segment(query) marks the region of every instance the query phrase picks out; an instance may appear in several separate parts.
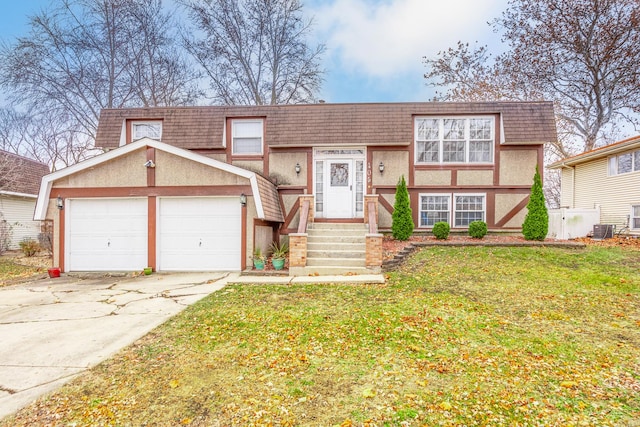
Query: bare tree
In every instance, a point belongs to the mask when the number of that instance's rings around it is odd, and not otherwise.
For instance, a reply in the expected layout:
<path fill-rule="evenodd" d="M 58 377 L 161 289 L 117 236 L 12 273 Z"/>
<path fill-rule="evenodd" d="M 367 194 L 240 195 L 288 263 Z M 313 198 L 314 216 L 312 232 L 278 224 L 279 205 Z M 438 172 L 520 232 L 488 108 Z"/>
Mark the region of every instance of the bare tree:
<path fill-rule="evenodd" d="M 81 131 L 77 131 L 73 127 L 69 126 L 70 120 L 56 112 L 44 112 L 30 111 L 26 113 L 20 113 L 12 109 L 0 109 L 0 149 L 5 151 L 36 160 L 49 166 L 54 170 L 74 164 L 99 152 L 93 148 L 91 138 Z"/>
<path fill-rule="evenodd" d="M 447 88 L 436 96 L 440 100 L 470 99 L 555 100 L 560 138 L 560 142 L 547 148 L 557 157 L 564 157 L 613 142 L 617 136 L 618 126 L 625 123 L 637 128 L 640 124 L 637 113 L 640 113 L 640 75 L 637 65 L 640 61 L 640 3 L 636 0 L 510 0 L 508 9 L 491 24 L 497 32 L 501 32 L 508 48 L 504 53 L 492 58 L 485 45 L 471 50 L 468 44 L 459 43 L 457 47 L 438 54 L 437 58 L 424 60 L 428 70 L 425 76 L 430 86 Z"/>
<path fill-rule="evenodd" d="M 100 109 L 133 106 L 177 105 L 192 103 L 199 94 L 196 85 L 195 75 L 174 44 L 176 24 L 162 8 L 161 0 L 57 0 L 52 9 L 38 13 L 30 18 L 30 34 L 20 38 L 13 44 L 3 44 L 0 48 L 0 86 L 6 90 L 12 103 L 33 111 L 56 114 L 68 121 L 68 132 L 82 132 L 91 139 L 95 134 Z"/>
<path fill-rule="evenodd" d="M 196 33 L 203 33 L 202 37 L 185 35 L 183 39 L 186 48 L 192 55 L 208 77 L 215 102 L 224 104 L 253 105 L 302 103 L 312 101 L 322 82 L 322 72 L 320 68 L 320 59 L 325 46 L 310 47 L 306 41 L 312 22 L 303 20 L 302 5 L 299 0 L 180 0 L 188 11 Z"/>

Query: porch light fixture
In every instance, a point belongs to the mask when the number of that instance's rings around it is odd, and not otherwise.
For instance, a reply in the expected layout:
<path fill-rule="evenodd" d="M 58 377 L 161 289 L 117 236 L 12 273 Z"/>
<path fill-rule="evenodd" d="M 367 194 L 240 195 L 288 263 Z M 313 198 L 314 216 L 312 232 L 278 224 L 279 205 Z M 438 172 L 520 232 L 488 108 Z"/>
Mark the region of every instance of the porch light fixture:
<path fill-rule="evenodd" d="M 241 206 L 245 207 L 247 203 L 247 197 L 243 192 L 240 196 L 240 202 Z"/>
<path fill-rule="evenodd" d="M 379 166 L 378 166 L 380 174 L 383 174 L 385 169 L 385 166 L 383 162 L 381 161 L 380 160 Z"/>
<path fill-rule="evenodd" d="M 60 210 L 62 210 L 64 208 L 64 204 L 63 200 L 61 196 L 58 196 L 56 200 L 56 207 Z"/>
<path fill-rule="evenodd" d="M 295 171 L 297 175 L 299 175 L 301 171 L 301 167 L 299 163 L 296 163 L 295 167 Z"/>

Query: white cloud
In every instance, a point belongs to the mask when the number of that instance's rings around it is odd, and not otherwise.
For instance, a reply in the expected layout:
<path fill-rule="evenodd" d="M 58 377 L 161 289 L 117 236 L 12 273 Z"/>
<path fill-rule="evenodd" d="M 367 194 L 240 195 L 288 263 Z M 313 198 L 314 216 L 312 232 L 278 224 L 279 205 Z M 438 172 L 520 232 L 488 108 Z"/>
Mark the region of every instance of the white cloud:
<path fill-rule="evenodd" d="M 499 15 L 506 6 L 506 0 L 390 0 L 373 2 L 365 0 L 333 0 L 311 8 L 310 12 L 315 16 L 317 37 L 326 44 L 331 61 L 343 71 L 351 73 L 362 73 L 368 77 L 383 78 L 414 71 L 423 72 L 422 56 L 434 56 L 436 52 L 455 45 L 458 40 L 473 42 L 492 33 L 487 22 Z"/>

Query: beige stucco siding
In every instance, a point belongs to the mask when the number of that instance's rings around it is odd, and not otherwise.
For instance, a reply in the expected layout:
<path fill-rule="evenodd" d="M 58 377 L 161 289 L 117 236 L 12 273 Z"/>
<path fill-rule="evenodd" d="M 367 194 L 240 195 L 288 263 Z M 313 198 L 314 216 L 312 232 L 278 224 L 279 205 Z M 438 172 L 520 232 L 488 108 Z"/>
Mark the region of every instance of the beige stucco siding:
<path fill-rule="evenodd" d="M 273 179 L 280 185 L 288 185 L 303 186 L 307 184 L 308 169 L 306 153 L 273 153 L 269 155 L 269 176 Z M 300 165 L 301 169 L 300 173 L 296 175 L 295 167 L 296 163 Z"/>
<path fill-rule="evenodd" d="M 59 188 L 76 188 L 99 187 L 133 187 L 146 186 L 147 180 L 147 169 L 144 165 L 146 161 L 146 148 L 135 151 L 126 156 L 119 157 L 110 161 L 68 176 L 57 180 L 54 185 Z"/>
<path fill-rule="evenodd" d="M 157 149 L 156 154 L 155 182 L 157 186 L 197 186 L 220 185 L 249 185 L 249 180 L 234 174 L 199 163 L 158 150 Z"/>
<path fill-rule="evenodd" d="M 612 176 L 608 176 L 608 158 L 604 158 L 575 166 L 575 185 L 574 190 L 575 208 L 591 209 L 597 205 L 601 205 L 601 223 L 621 224 L 627 221 L 625 216 L 629 215 L 633 204 L 640 204 L 640 171 Z"/>
<path fill-rule="evenodd" d="M 495 221 L 500 222 L 512 209 L 526 198 L 528 197 L 528 194 L 496 194 L 495 199 Z M 525 207 L 515 216 L 505 224 L 505 227 L 521 227 L 527 212 L 526 207 Z"/>
<path fill-rule="evenodd" d="M 533 177 L 535 173 L 535 168 L 537 164 L 538 154 L 538 150 L 502 150 L 500 153 L 500 185 L 531 185 L 533 181 Z"/>
<path fill-rule="evenodd" d="M 484 185 L 489 186 L 493 184 L 493 171 L 487 170 L 459 170 L 457 173 L 457 185 L 465 186 L 474 185 Z"/>
<path fill-rule="evenodd" d="M 390 229 L 392 226 L 392 215 L 388 212 L 386 208 L 380 205 L 378 211 L 378 216 L 379 228 L 386 229 Z M 383 195 L 379 195 L 380 198 L 384 198 L 387 202 L 393 206 L 395 202 L 395 194 L 385 194 Z"/>
<path fill-rule="evenodd" d="M 409 153 L 405 150 L 403 151 L 375 151 L 372 153 L 371 174 L 372 186 L 395 186 L 402 175 L 408 182 L 409 178 Z M 379 171 L 380 162 L 383 162 L 385 168 L 382 174 Z"/>
<path fill-rule="evenodd" d="M 232 163 L 234 166 L 258 173 L 262 174 L 264 171 L 264 164 L 262 160 L 255 160 L 257 161 L 250 160 L 245 161 L 233 161 Z"/>
<path fill-rule="evenodd" d="M 447 170 L 418 170 L 414 172 L 415 182 L 414 180 L 416 186 L 451 186 L 451 171 Z"/>

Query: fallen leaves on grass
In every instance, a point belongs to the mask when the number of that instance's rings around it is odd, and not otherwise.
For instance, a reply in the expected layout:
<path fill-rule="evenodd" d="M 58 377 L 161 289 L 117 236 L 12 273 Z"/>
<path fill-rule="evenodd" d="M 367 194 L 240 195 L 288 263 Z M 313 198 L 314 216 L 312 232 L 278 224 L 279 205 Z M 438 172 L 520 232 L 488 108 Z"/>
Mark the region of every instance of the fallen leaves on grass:
<path fill-rule="evenodd" d="M 382 285 L 341 285 L 233 286 L 212 295 L 51 396 L 32 405 L 2 425 L 133 425 L 142 423 L 166 425 L 291 426 L 296 425 L 359 426 L 488 425 L 622 425 L 640 417 L 640 329 L 640 295 L 637 256 L 617 249 L 595 247 L 582 251 L 540 248 L 432 248 L 420 250 Z"/>

